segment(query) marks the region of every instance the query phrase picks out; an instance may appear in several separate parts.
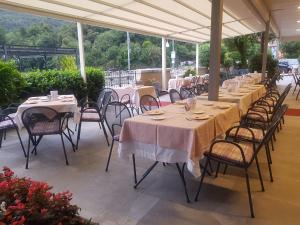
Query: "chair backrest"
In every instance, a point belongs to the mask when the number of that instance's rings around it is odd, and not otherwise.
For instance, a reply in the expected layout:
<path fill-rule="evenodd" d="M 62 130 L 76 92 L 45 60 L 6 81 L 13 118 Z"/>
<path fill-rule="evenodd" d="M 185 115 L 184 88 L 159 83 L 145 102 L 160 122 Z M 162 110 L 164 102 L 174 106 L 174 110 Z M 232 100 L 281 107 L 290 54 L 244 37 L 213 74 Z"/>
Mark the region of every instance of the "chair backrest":
<path fill-rule="evenodd" d="M 120 134 L 121 129 L 125 119 L 132 117 L 130 111 L 126 105 L 120 102 L 114 101 L 113 102 L 109 102 L 105 107 L 104 112 L 104 118 L 108 128 L 112 136 L 114 136 Z"/>
<path fill-rule="evenodd" d="M 195 94 L 192 88 L 182 87 L 180 89 L 180 94 L 183 99 L 192 98 L 190 97 L 195 97 Z"/>
<path fill-rule="evenodd" d="M 161 84 L 159 82 L 155 82 L 154 84 L 153 82 L 153 86 L 155 90 L 157 97 L 161 96 L 160 95 L 161 89 L 162 91 Z"/>
<path fill-rule="evenodd" d="M 171 89 L 169 92 L 170 99 L 172 103 L 175 103 L 176 101 L 183 100 L 183 99 L 179 92 L 175 89 Z"/>
<path fill-rule="evenodd" d="M 98 106 L 100 110 L 104 108 L 110 102 L 115 101 L 119 101 L 119 97 L 116 91 L 110 88 L 104 88 L 100 93 L 98 98 L 97 101 Z"/>
<path fill-rule="evenodd" d="M 22 114 L 22 122 L 24 126 L 27 130 L 30 133 L 35 124 L 39 122 L 50 122 L 58 119 L 59 121 L 61 118 L 61 117 L 59 113 L 55 110 L 49 107 L 38 106 L 36 107 L 32 107 L 25 110 L 24 111 Z"/>
<path fill-rule="evenodd" d="M 146 111 L 154 110 L 159 108 L 159 105 L 155 97 L 154 97 L 150 95 L 145 95 L 140 98 L 140 106 L 142 113 Z"/>

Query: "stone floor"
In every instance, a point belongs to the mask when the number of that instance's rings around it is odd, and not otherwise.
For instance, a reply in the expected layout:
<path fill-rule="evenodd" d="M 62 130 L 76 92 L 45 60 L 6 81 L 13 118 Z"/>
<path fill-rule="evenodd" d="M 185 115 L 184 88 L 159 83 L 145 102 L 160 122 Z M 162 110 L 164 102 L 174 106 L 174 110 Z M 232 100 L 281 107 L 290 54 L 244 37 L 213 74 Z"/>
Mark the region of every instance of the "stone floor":
<path fill-rule="evenodd" d="M 283 130 L 278 134 L 274 152 L 272 152 L 273 162 L 274 183 L 270 183 L 265 158 L 263 152 L 259 155 L 265 183 L 266 192 L 261 192 L 259 182 L 255 168 L 251 168 L 251 183 L 256 219 L 250 219 L 247 196 L 244 178 L 239 170 L 229 168 L 226 175 L 221 174 L 218 178 L 208 177 L 204 180 L 204 185 L 198 202 L 186 203 L 182 186 L 176 168 L 172 165 L 163 166 L 159 165 L 144 181 L 136 191 L 133 187 L 133 172 L 131 162 L 119 159 L 115 150 L 108 173 L 104 172 L 108 152 L 108 148 L 102 133 L 97 125 L 87 124 L 83 127 L 82 138 L 77 152 L 73 153 L 69 144 L 67 148 L 70 163 L 69 167 L 65 165 L 59 136 L 47 137 L 42 141 L 38 150 L 38 155 L 30 158 L 29 170 L 25 170 L 25 159 L 21 151 L 14 132 L 9 132 L 0 151 L 0 167 L 7 166 L 11 168 L 20 176 L 27 176 L 37 180 L 43 180 L 54 186 L 55 191 L 69 190 L 74 193 L 73 203 L 78 204 L 82 209 L 81 214 L 103 225 L 127 225 L 131 224 L 146 225 L 192 224 L 199 225 L 244 225 L 248 224 L 267 225 L 296 225 L 300 223 L 300 153 L 299 149 L 300 143 L 299 135 L 300 125 L 300 117 L 287 117 Z M 137 166 L 138 175 L 141 175 L 152 162 L 148 160 L 137 159 Z M 191 198 L 194 198 L 197 182 L 194 178 L 187 174 L 188 187 Z M 296 108 L 300 108 L 300 103 L 295 101 L 295 95 L 288 98 L 289 104 Z M 25 144 L 27 136 L 23 129 L 22 136 Z M 289 82 L 284 80 L 283 84 Z"/>

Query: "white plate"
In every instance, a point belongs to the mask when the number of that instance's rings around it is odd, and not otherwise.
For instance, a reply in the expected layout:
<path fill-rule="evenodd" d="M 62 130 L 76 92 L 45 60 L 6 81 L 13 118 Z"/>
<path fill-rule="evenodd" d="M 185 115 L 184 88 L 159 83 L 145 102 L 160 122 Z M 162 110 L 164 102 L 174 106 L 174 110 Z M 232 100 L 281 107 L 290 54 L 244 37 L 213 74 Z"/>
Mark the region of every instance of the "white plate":
<path fill-rule="evenodd" d="M 166 119 L 166 117 L 162 116 L 155 116 L 150 118 L 153 120 L 156 120 L 157 121 Z"/>
<path fill-rule="evenodd" d="M 27 101 L 26 104 L 37 104 L 39 102 L 37 101 Z"/>
<path fill-rule="evenodd" d="M 173 104 L 178 105 L 185 105 L 186 103 L 186 101 L 182 100 L 178 100 L 180 101 L 177 101 Z"/>
<path fill-rule="evenodd" d="M 41 98 L 37 97 L 31 97 L 27 100 L 39 100 Z"/>
<path fill-rule="evenodd" d="M 161 115 L 165 113 L 164 111 L 160 110 L 155 110 L 147 112 L 148 115 Z"/>
<path fill-rule="evenodd" d="M 204 93 L 202 94 L 200 95 L 202 96 L 208 96 L 208 93 Z"/>
<path fill-rule="evenodd" d="M 202 110 L 192 110 L 191 112 L 194 114 L 201 114 L 206 113 Z"/>
<path fill-rule="evenodd" d="M 196 120 L 205 120 L 211 118 L 207 115 L 193 115 L 192 114 L 191 119 Z"/>
<path fill-rule="evenodd" d="M 207 106 L 213 106 L 214 104 L 210 102 L 206 102 L 208 103 L 202 103 L 202 105 Z"/>
<path fill-rule="evenodd" d="M 245 94 L 243 93 L 231 93 L 232 96 L 243 96 Z"/>
<path fill-rule="evenodd" d="M 231 107 L 228 105 L 218 105 L 217 107 L 220 109 L 227 109 Z"/>
<path fill-rule="evenodd" d="M 62 100 L 62 102 L 72 102 L 74 100 L 72 99 L 66 99 Z"/>

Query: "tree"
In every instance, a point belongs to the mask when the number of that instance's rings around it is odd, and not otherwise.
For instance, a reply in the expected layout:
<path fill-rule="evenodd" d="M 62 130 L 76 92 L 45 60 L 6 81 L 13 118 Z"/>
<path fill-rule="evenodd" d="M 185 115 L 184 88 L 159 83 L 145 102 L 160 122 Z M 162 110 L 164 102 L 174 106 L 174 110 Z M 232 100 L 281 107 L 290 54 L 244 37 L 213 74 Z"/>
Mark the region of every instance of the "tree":
<path fill-rule="evenodd" d="M 300 55 L 300 42 L 296 41 L 291 41 L 293 42 L 285 42 L 280 45 L 280 49 L 283 53 L 285 58 L 298 58 Z"/>
<path fill-rule="evenodd" d="M 0 44 L 2 44 L 2 45 L 6 43 L 6 40 L 5 33 L 4 29 L 0 27 Z"/>

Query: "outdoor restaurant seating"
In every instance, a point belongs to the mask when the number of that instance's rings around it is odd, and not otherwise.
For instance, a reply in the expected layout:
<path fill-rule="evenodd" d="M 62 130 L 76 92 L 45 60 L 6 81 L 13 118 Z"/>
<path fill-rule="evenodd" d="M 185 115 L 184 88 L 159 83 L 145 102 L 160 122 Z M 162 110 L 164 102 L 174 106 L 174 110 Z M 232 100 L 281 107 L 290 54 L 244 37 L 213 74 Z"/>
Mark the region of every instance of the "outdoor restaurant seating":
<path fill-rule="evenodd" d="M 169 94 L 171 102 L 171 103 L 175 103 L 177 101 L 183 100 L 183 98 L 180 94 L 176 89 L 170 89 Z"/>
<path fill-rule="evenodd" d="M 145 95 L 141 97 L 140 102 L 140 108 L 142 113 L 143 113 L 147 111 L 154 110 L 160 108 L 159 104 L 155 97 L 154 97 L 150 95 Z"/>
<path fill-rule="evenodd" d="M 74 152 L 75 150 L 69 130 L 67 129 L 68 123 L 68 117 L 69 119 L 68 113 L 64 114 L 59 113 L 55 110 L 49 107 L 44 107 L 39 106 L 35 107 L 32 107 L 25 110 L 22 114 L 22 120 L 23 124 L 27 131 L 29 136 L 28 141 L 26 164 L 26 169 L 28 169 L 28 165 L 30 154 L 31 153 L 37 154 L 37 147 L 40 142 L 44 136 L 49 135 L 60 135 L 66 164 L 69 164 L 66 152 L 63 136 L 67 138 L 71 144 Z M 33 149 L 30 153 L 30 143 L 34 144 L 33 145 Z M 68 134 L 65 133 L 65 130 L 67 130 Z"/>
<path fill-rule="evenodd" d="M 14 115 L 12 115 L 10 109 L 2 110 L 0 112 L 0 149 L 2 146 L 2 142 L 6 137 L 6 131 L 10 129 L 14 129 L 16 131 L 21 147 L 25 157 L 26 157 L 26 154 L 24 146 L 17 126 L 14 120 L 14 117 L 10 117 Z"/>
<path fill-rule="evenodd" d="M 119 142 L 119 136 L 124 120 L 131 117 L 131 115 L 130 111 L 126 105 L 122 103 L 117 101 L 115 101 L 108 103 L 105 107 L 104 111 L 104 115 L 105 121 L 110 133 L 112 138 L 112 142 L 111 144 L 108 158 L 105 171 L 107 172 L 108 170 L 109 165 L 114 144 L 115 141 Z"/>
<path fill-rule="evenodd" d="M 111 98 L 111 92 L 106 92 L 102 95 L 102 91 L 100 95 L 101 96 L 103 96 L 99 102 L 99 96 L 97 103 L 93 102 L 87 102 L 81 106 L 80 113 L 80 117 L 77 134 L 76 149 L 78 149 L 78 146 L 80 138 L 82 126 L 82 122 L 97 123 L 99 124 L 100 129 L 102 128 L 108 145 L 109 147 L 109 142 L 107 133 L 104 124 L 103 107 L 104 107 L 110 102 Z"/>
<path fill-rule="evenodd" d="M 224 164 L 228 166 L 240 168 L 244 170 L 246 180 L 247 190 L 249 201 L 250 212 L 252 219 L 254 216 L 254 212 L 252 199 L 251 194 L 249 176 L 248 169 L 252 164 L 255 159 L 255 161 L 260 181 L 262 191 L 265 190 L 264 186 L 261 172 L 257 155 L 266 142 L 272 137 L 272 133 L 276 128 L 280 120 L 279 115 L 272 123 L 272 125 L 265 136 L 261 142 L 257 143 L 255 140 L 255 136 L 254 132 L 250 129 L 246 127 L 241 127 L 243 130 L 247 130 L 251 134 L 249 139 L 239 135 L 240 127 L 235 127 L 229 129 L 226 133 L 226 138 L 223 140 L 217 140 L 212 143 L 210 147 L 209 151 L 204 153 L 207 159 L 203 170 L 203 174 L 199 183 L 198 189 L 195 197 L 195 201 L 198 201 L 199 194 L 201 189 L 206 172 L 210 161 L 215 161 L 218 165 L 216 173 L 218 172 L 220 164 Z M 235 135 L 227 136 L 233 131 L 231 130 L 235 129 Z M 271 181 L 273 181 L 272 173 L 269 165 Z"/>

